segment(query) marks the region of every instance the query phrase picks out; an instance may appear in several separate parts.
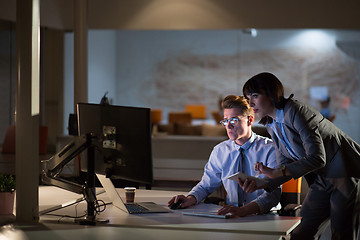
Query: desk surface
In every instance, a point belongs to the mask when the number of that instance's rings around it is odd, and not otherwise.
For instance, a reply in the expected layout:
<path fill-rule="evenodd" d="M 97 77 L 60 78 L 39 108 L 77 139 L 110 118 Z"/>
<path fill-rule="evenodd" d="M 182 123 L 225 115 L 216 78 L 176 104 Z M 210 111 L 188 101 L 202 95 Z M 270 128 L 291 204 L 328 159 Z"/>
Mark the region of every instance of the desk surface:
<path fill-rule="evenodd" d="M 38 240 L 43 239 L 62 240 L 66 239 L 89 240 L 104 240 L 102 239 L 113 240 L 123 239 L 132 240 L 146 239 L 169 240 L 167 239 L 175 240 L 194 239 L 201 240 L 216 239 L 237 240 L 241 239 L 252 240 L 280 240 L 280 236 L 270 235 L 263 235 L 239 233 L 213 232 L 201 231 L 188 231 L 164 229 L 155 229 L 131 227 L 112 227 L 98 226 L 94 227 L 84 226 L 78 226 L 62 224 L 47 224 L 45 225 L 30 228 L 28 227 L 12 227 L 3 229 L 0 233 L 0 239 L 23 240 Z"/>
<path fill-rule="evenodd" d="M 107 206 L 105 211 L 99 215 L 100 218 L 109 219 L 108 225 L 120 227 L 130 227 L 152 229 L 172 230 L 203 231 L 203 232 L 222 233 L 261 234 L 278 236 L 283 235 L 287 235 L 300 223 L 300 218 L 292 217 L 283 217 L 272 215 L 256 215 L 242 218 L 224 219 L 190 216 L 186 216 L 181 213 L 183 211 L 204 211 L 204 209 L 215 211 L 220 208 L 217 205 L 201 204 L 195 206 L 190 209 L 172 211 L 171 213 L 143 214 L 127 214 L 111 204 Z M 58 204 L 65 203 L 76 199 L 82 196 L 54 187 L 40 187 L 39 194 L 39 207 L 40 211 Z M 145 190 L 137 190 L 136 193 L 135 201 L 139 202 L 144 201 L 151 201 L 161 205 L 166 206 L 171 197 L 178 194 L 187 194 L 183 192 L 167 191 Z M 86 209 L 86 203 L 82 202 L 78 204 L 52 212 L 53 214 L 66 215 L 82 215 Z M 40 222 L 56 221 L 60 220 L 65 222 L 73 220 L 46 215 L 40 216 Z M 105 192 L 98 195 L 98 199 L 107 202 L 109 201 Z M 122 189 L 117 189 L 122 197 L 124 197 L 124 193 Z"/>

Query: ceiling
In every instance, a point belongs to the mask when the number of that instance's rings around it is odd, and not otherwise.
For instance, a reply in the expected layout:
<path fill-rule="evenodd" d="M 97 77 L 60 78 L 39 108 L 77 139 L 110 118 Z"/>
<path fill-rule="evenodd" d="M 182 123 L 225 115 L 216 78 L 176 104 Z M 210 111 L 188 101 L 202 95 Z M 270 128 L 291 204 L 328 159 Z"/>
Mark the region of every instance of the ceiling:
<path fill-rule="evenodd" d="M 41 25 L 57 29 L 72 30 L 74 17 L 74 1 L 88 2 L 88 28 L 93 29 L 125 29 L 148 30 L 181 30 L 210 29 L 233 29 L 256 28 L 272 29 L 299 28 L 356 29 L 360 29 L 360 22 L 358 18 L 358 12 L 360 8 L 360 1 L 356 0 L 339 1 L 335 0 L 305 0 L 299 1 L 281 0 L 157 0 L 41 0 Z M 0 0 L 0 19 L 16 21 L 16 0 Z"/>

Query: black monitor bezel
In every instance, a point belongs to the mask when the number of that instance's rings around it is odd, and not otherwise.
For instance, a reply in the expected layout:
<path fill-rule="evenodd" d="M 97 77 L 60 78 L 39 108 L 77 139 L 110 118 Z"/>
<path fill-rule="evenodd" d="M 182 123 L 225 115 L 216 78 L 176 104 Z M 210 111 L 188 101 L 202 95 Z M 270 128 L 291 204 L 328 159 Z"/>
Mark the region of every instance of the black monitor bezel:
<path fill-rule="evenodd" d="M 151 123 L 150 108 L 112 105 L 107 105 L 87 103 L 77 103 L 77 115 L 79 136 L 89 134 L 93 134 L 98 141 L 96 142 L 95 161 L 95 173 L 104 174 L 109 177 L 115 179 L 121 179 L 138 183 L 153 184 L 151 133 Z M 101 130 L 103 125 L 111 125 L 116 127 L 117 131 L 122 131 L 127 133 L 123 136 L 116 135 L 117 150 L 111 150 L 103 148 L 102 144 L 104 140 Z M 132 157 L 139 158 L 143 155 L 144 160 L 136 159 L 136 167 L 128 158 Z M 81 169 L 86 171 L 87 165 L 84 156 L 81 162 Z M 120 144 L 124 148 L 131 151 L 119 151 Z M 124 160 L 123 164 L 116 164 Z M 86 121 L 92 121 L 90 124 Z M 112 159 L 114 156 L 117 160 Z"/>

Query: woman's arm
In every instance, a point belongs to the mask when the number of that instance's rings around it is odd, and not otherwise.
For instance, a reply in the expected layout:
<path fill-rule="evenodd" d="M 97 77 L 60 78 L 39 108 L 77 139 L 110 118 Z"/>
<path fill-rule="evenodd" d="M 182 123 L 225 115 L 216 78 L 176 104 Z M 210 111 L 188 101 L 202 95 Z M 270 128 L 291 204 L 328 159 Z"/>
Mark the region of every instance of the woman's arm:
<path fill-rule="evenodd" d="M 285 119 L 284 128 L 287 128 L 288 139 L 291 143 L 293 148 L 299 153 L 303 152 L 303 155 L 299 156 L 299 159 L 285 165 L 289 174 L 294 178 L 298 178 L 308 173 L 325 166 L 326 162 L 326 155 L 322 137 L 319 131 L 319 124 L 324 118 L 308 106 L 304 104 L 298 103 L 290 100 L 285 107 L 284 111 L 285 115 Z"/>

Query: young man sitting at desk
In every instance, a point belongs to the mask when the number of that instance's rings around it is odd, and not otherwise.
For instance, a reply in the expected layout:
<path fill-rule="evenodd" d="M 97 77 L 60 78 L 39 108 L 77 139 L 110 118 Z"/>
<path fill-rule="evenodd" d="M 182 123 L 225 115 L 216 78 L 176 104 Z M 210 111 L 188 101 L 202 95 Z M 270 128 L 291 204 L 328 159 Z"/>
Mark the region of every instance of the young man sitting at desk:
<path fill-rule="evenodd" d="M 180 195 L 175 196 L 168 202 L 169 206 L 181 203 L 180 208 L 185 208 L 199 203 L 223 184 L 227 194 L 227 204 L 216 213 L 222 215 L 229 214 L 233 217 L 242 217 L 247 215 L 267 212 L 279 203 L 281 195 L 281 191 L 280 187 L 272 192 L 267 192 L 262 189 L 253 191 L 256 185 L 255 181 L 247 179 L 242 182 L 239 178 L 238 182 L 228 179 L 228 177 L 240 171 L 253 177 L 256 173 L 254 168 L 255 162 L 260 162 L 269 167 L 276 168 L 277 164 L 275 154 L 275 150 L 270 139 L 257 135 L 252 131 L 251 126 L 254 122 L 254 114 L 253 110 L 249 105 L 245 97 L 241 96 L 228 95 L 222 102 L 224 117 L 221 123 L 226 129 L 229 139 L 222 142 L 215 146 L 205 167 L 203 176 L 201 181 L 189 192 L 188 196 Z"/>

